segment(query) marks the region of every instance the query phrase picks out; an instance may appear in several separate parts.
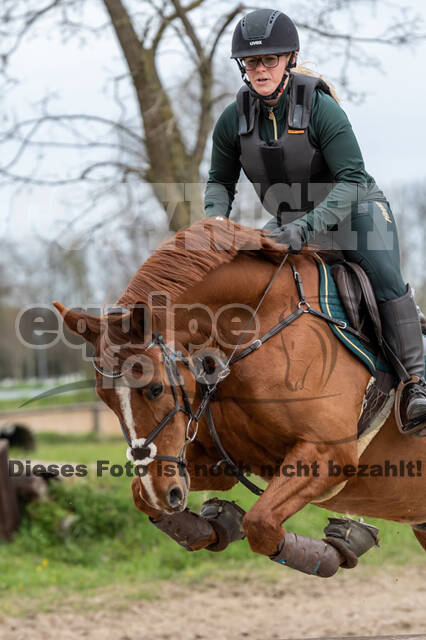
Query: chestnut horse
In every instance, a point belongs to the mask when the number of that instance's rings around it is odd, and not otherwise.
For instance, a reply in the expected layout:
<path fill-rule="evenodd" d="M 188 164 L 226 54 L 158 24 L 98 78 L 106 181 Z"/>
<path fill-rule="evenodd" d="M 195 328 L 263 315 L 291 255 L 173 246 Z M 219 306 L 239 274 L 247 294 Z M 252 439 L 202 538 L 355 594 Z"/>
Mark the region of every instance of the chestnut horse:
<path fill-rule="evenodd" d="M 298 308 L 318 307 L 319 274 L 314 254 L 306 250 L 297 256 L 287 255 L 283 247 L 263 236 L 262 232 L 219 219 L 200 221 L 161 245 L 136 273 L 112 312 L 100 318 L 55 304 L 67 326 L 94 345 L 98 396 L 117 414 L 140 474 L 131 482 L 136 506 L 158 524 L 169 514 L 165 532 L 174 518 L 192 513 L 185 509 L 188 491 L 227 491 L 238 482 L 215 444 L 208 426 L 206 405 L 195 415 L 207 388 L 210 415 L 222 446 L 234 462 L 267 481 L 267 487 L 243 518 L 242 525 L 252 551 L 272 557 L 279 552 L 285 533 L 282 522 L 344 480 L 348 481 L 338 494 L 319 504 L 327 509 L 410 524 L 422 546 L 426 549 L 426 516 L 425 485 L 426 441 L 399 434 L 392 415 L 359 459 L 356 439 L 357 425 L 370 372 L 337 339 L 325 321 L 307 313 L 297 314 Z M 183 545 L 191 549 L 214 548 L 219 528 L 211 529 Z M 286 316 L 296 313 L 297 319 L 262 344 L 257 341 Z M 295 281 L 295 270 L 302 276 L 306 302 L 300 305 L 300 294 Z M 237 358 L 251 345 L 245 357 Z"/>

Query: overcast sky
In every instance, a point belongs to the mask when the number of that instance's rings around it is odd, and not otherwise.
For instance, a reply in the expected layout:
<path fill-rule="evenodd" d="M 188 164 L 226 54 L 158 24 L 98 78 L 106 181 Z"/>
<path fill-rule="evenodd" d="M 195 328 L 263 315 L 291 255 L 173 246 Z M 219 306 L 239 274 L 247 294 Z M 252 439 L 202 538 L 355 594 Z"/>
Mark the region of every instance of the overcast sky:
<path fill-rule="evenodd" d="M 396 181 L 408 181 L 425 178 L 426 174 L 425 152 L 426 148 L 426 129 L 423 125 L 426 108 L 426 88 L 423 80 L 426 57 L 426 43 L 411 51 L 385 47 L 376 48 L 386 74 L 380 74 L 362 66 L 357 70 L 354 80 L 370 94 L 363 105 L 357 106 L 347 104 L 343 105 L 348 114 L 362 149 L 367 170 L 382 184 L 390 184 Z M 426 20 L 426 2 L 418 0 L 419 8 Z"/>
<path fill-rule="evenodd" d="M 423 78 L 426 53 L 426 43 L 413 50 L 376 46 L 374 52 L 380 59 L 385 73 L 381 74 L 362 63 L 354 70 L 352 78 L 353 86 L 368 94 L 364 103 L 359 106 L 344 101 L 342 105 L 349 117 L 362 149 L 367 170 L 383 186 L 424 178 L 426 173 L 424 155 L 426 147 L 426 129 L 424 122 L 426 91 Z M 85 47 L 72 42 L 59 46 L 60 35 L 51 30 L 41 37 L 25 42 L 14 60 L 12 70 L 21 82 L 4 106 L 9 116 L 16 112 L 21 117 L 29 114 L 30 106 L 41 100 L 46 91 L 57 92 L 59 108 L 66 106 L 68 112 L 106 113 L 105 104 L 111 101 L 111 85 L 107 82 L 108 73 L 119 64 L 119 54 L 115 42 L 111 42 L 112 34 Z M 66 217 L 66 210 L 62 209 L 56 196 L 54 208 L 49 204 L 52 195 L 31 193 L 24 188 L 12 209 L 7 209 L 9 193 L 0 193 L 2 212 L 0 223 L 0 237 L 22 234 L 24 229 L 32 233 L 39 222 L 45 228 L 46 216 Z M 426 26 L 426 3 L 422 0 L 409 0 L 405 5 L 413 7 L 422 15 Z M 230 47 L 231 31 L 223 40 L 223 51 Z M 371 33 L 378 27 L 369 13 Z M 52 156 L 55 167 L 61 160 L 61 155 Z M 230 60 L 224 62 L 227 72 L 234 63 Z M 327 64 L 317 70 L 327 75 Z M 301 59 L 305 59 L 302 40 Z M 129 104 L 134 100 L 129 93 Z"/>

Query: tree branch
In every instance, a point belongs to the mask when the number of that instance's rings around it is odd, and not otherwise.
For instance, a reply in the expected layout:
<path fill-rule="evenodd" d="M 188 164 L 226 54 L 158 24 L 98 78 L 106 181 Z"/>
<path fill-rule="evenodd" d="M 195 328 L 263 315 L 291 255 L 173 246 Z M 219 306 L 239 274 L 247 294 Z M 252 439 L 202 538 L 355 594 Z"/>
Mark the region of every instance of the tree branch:
<path fill-rule="evenodd" d="M 114 121 L 104 117 L 87 114 L 46 114 L 46 115 L 21 121 L 11 129 L 6 132 L 0 139 L 0 143 L 1 143 L 9 139 L 21 129 L 28 126 L 33 126 L 34 124 L 41 125 L 47 122 L 70 121 L 74 121 L 83 120 L 90 121 L 111 126 L 112 129 L 116 129 L 133 139 L 140 145 L 144 145 L 144 138 L 136 134 L 135 132 L 119 122 Z"/>
<path fill-rule="evenodd" d="M 164 16 L 164 15 L 158 8 L 157 11 L 160 16 L 162 20 L 156 34 L 153 39 L 151 47 L 154 51 L 156 51 L 163 35 L 168 26 L 178 17 L 178 13 L 176 12 L 168 16 Z M 192 0 L 194 1 L 185 8 L 185 12 L 189 12 L 198 7 L 206 1 L 204 0 Z"/>
<path fill-rule="evenodd" d="M 205 57 L 205 53 L 200 41 L 196 34 L 195 30 L 188 17 L 186 9 L 183 8 L 178 0 L 170 0 L 175 8 L 177 16 L 179 17 L 184 27 L 186 33 L 192 43 L 197 54 L 200 60 L 203 61 Z"/>
<path fill-rule="evenodd" d="M 245 5 L 239 4 L 229 13 L 224 17 L 222 23 L 217 32 L 209 53 L 209 58 L 212 59 L 221 38 L 226 29 L 232 21 L 243 9 Z"/>
<path fill-rule="evenodd" d="M 426 40 L 426 34 L 417 34 L 409 33 L 407 30 L 399 35 L 393 35 L 386 36 L 386 32 L 381 36 L 375 36 L 371 37 L 363 36 L 356 36 L 352 34 L 344 33 L 334 33 L 328 30 L 313 26 L 306 23 L 296 22 L 297 28 L 305 29 L 322 37 L 330 39 L 345 41 L 351 41 L 356 43 L 377 44 L 389 45 L 390 46 L 412 44 L 414 39 L 416 41 Z M 397 24 L 392 26 L 391 31 L 395 30 L 399 27 L 406 27 L 402 24 Z"/>
<path fill-rule="evenodd" d="M 52 2 L 41 9 L 35 12 L 26 20 L 22 29 L 18 33 L 14 45 L 6 52 L 1 55 L 3 66 L 7 64 L 9 58 L 17 49 L 22 41 L 24 37 L 27 33 L 39 19 L 61 3 L 61 0 L 53 0 Z"/>
<path fill-rule="evenodd" d="M 94 163 L 85 169 L 80 175 L 80 180 L 85 180 L 89 178 L 90 174 L 100 168 L 109 167 L 114 167 L 121 171 L 121 182 L 125 182 L 127 177 L 131 174 L 135 174 L 140 178 L 145 173 L 138 167 L 133 167 L 118 161 L 114 161 L 109 160 L 105 161 L 101 161 Z"/>

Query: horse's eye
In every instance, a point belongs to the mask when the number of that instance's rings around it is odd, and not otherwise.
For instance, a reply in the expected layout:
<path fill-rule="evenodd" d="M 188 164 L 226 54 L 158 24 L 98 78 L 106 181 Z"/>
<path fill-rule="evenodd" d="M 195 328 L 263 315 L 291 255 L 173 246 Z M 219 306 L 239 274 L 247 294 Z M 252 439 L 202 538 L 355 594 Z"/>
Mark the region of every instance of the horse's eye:
<path fill-rule="evenodd" d="M 163 390 L 163 384 L 161 383 L 153 383 L 147 390 L 146 394 L 149 399 L 152 400 L 157 398 L 162 394 Z"/>

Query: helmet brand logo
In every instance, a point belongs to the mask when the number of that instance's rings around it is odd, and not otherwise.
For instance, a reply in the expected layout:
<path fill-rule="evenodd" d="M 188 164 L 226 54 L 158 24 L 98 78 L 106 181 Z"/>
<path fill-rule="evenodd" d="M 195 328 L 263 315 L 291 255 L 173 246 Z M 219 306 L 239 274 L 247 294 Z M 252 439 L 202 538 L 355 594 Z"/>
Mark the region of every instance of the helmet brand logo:
<path fill-rule="evenodd" d="M 261 40 L 257 40 L 253 41 L 250 41 L 249 44 L 251 46 L 256 45 L 260 45 L 264 42 Z"/>

